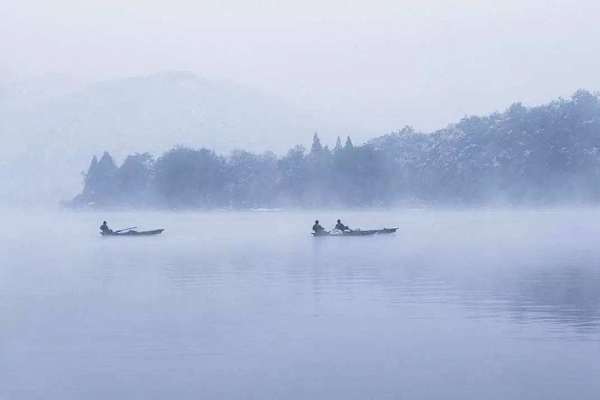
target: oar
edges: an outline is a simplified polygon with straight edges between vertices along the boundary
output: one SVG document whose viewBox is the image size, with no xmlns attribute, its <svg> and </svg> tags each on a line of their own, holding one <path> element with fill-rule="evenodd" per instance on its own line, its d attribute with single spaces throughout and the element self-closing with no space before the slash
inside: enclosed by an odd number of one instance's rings
<svg viewBox="0 0 600 400">
<path fill-rule="evenodd" d="M 127 228 L 115 231 L 114 233 L 118 233 L 124 231 L 138 228 L 136 227 L 129 227 L 131 228 Z"/>
</svg>

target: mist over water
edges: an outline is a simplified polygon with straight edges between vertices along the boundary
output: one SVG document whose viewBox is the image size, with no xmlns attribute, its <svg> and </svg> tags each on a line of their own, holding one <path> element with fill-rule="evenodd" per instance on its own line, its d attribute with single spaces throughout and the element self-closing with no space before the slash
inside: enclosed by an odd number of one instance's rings
<svg viewBox="0 0 600 400">
<path fill-rule="evenodd" d="M 0 211 L 5 227 L 0 236 L 0 397 L 13 399 L 202 398 L 301 399 L 346 399 L 350 398 L 403 399 L 537 399 L 596 398 L 600 393 L 600 291 L 600 249 L 595 241 L 600 235 L 600 209 L 566 209 L 562 210 L 448 211 L 420 210 L 329 213 L 325 212 L 101 213 Z M 329 230 L 339 217 L 352 228 L 400 227 L 395 236 L 312 238 L 309 230 L 316 217 Z M 164 234 L 154 237 L 101 238 L 97 228 L 105 218 L 113 230 L 135 225 L 142 229 L 165 228 Z"/>
<path fill-rule="evenodd" d="M 507 0 L 324 2 L 173 0 L 167 2 L 59 0 L 4 2 L 0 18 L 0 170 L 0 400 L 241 399 L 563 400 L 600 398 L 600 91 L 599 63 L 600 1 Z M 316 218 L 330 231 L 338 218 L 354 229 L 400 228 L 393 235 L 313 237 L 310 230 Z M 139 231 L 165 229 L 160 236 L 101 237 L 98 230 L 104 219 L 113 230 L 136 226 Z"/>
</svg>

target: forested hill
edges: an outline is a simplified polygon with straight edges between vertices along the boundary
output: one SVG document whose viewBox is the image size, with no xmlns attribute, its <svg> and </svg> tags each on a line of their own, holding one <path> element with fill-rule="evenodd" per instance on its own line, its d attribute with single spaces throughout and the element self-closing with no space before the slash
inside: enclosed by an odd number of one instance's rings
<svg viewBox="0 0 600 400">
<path fill-rule="evenodd" d="M 280 158 L 271 153 L 255 154 L 245 151 L 236 151 L 225 157 L 207 149 L 174 148 L 156 159 L 148 154 L 132 154 L 118 167 L 107 152 L 98 160 L 94 157 L 86 176 L 83 192 L 68 204 L 77 207 L 251 208 L 353 206 L 389 206 L 398 204 L 481 205 L 492 204 L 521 205 L 586 204 L 600 202 L 600 101 L 598 92 L 577 91 L 570 100 L 561 99 L 542 106 L 527 108 L 516 102 L 504 112 L 481 117 L 472 116 L 432 133 L 417 132 L 408 127 L 375 139 L 361 146 L 354 146 L 348 137 L 343 145 L 339 138 L 333 149 L 323 146 L 315 133 L 311 150 L 297 145 Z"/>
</svg>

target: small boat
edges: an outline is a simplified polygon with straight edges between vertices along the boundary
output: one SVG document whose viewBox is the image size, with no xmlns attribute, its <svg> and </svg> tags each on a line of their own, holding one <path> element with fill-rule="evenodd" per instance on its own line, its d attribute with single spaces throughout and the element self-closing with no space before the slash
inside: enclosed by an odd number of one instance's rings
<svg viewBox="0 0 600 400">
<path fill-rule="evenodd" d="M 130 230 L 123 232 L 111 232 L 105 233 L 101 232 L 99 233 L 103 236 L 148 236 L 161 234 L 164 230 L 165 229 L 156 229 L 158 230 L 144 231 L 140 231 Z"/>
<path fill-rule="evenodd" d="M 368 236 L 376 234 L 390 234 L 395 233 L 398 227 L 393 228 L 385 228 L 377 230 L 363 230 L 345 231 L 343 232 L 338 230 L 334 230 L 330 232 L 325 231 L 320 233 L 312 233 L 312 235 L 316 237 L 327 236 Z"/>
<path fill-rule="evenodd" d="M 333 237 L 337 236 L 341 237 L 352 236 L 368 236 L 376 234 L 378 232 L 375 230 L 363 230 L 345 231 L 343 232 L 338 230 L 334 230 L 330 232 L 312 233 L 313 237 L 329 237 L 329 236 Z"/>
</svg>

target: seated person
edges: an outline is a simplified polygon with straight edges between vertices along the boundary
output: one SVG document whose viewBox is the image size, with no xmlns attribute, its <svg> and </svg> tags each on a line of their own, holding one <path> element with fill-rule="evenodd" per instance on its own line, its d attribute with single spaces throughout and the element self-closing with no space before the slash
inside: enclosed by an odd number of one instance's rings
<svg viewBox="0 0 600 400">
<path fill-rule="evenodd" d="M 107 226 L 107 222 L 105 221 L 103 221 L 103 223 L 100 228 L 100 230 L 105 234 L 114 232 Z"/>
<path fill-rule="evenodd" d="M 324 228 L 320 225 L 318 220 L 316 220 L 315 223 L 312 228 L 314 232 L 318 234 L 318 233 L 322 233 L 324 230 Z"/>
<path fill-rule="evenodd" d="M 347 230 L 350 230 L 350 228 L 342 223 L 340 219 L 338 219 L 336 224 L 335 229 L 339 230 L 343 232 Z"/>
</svg>

